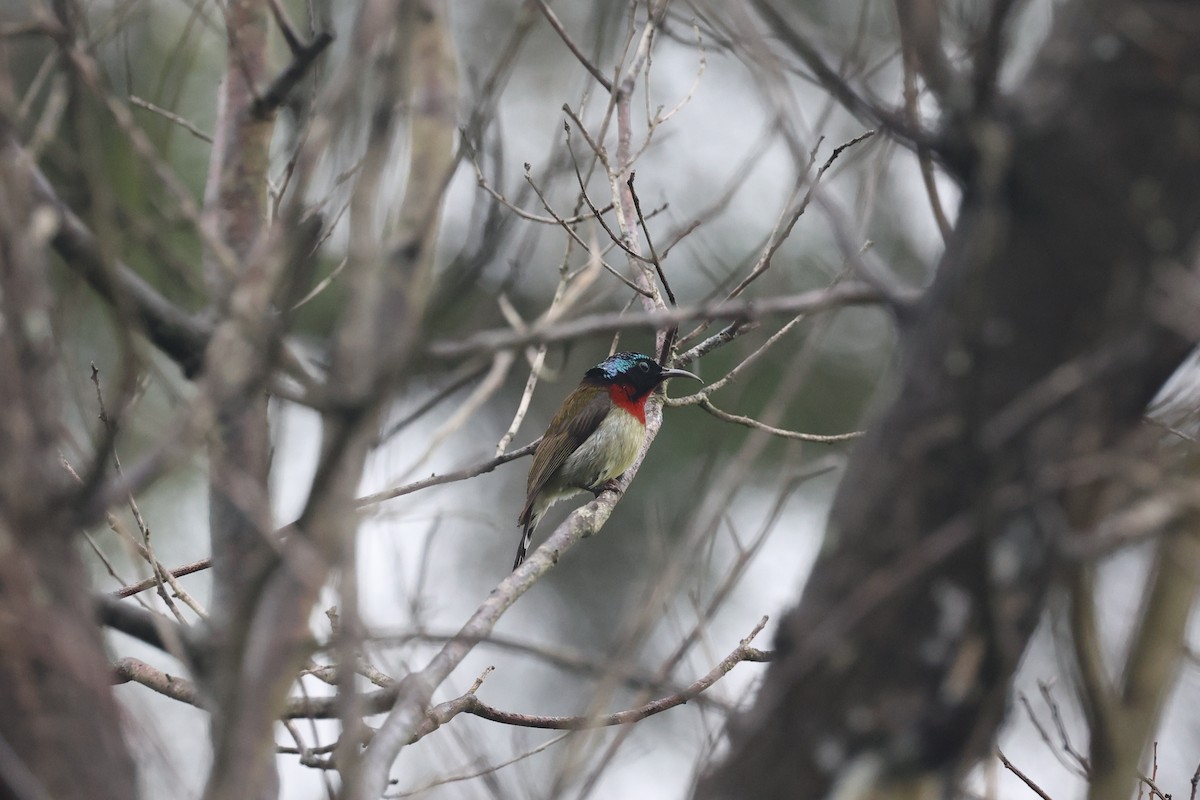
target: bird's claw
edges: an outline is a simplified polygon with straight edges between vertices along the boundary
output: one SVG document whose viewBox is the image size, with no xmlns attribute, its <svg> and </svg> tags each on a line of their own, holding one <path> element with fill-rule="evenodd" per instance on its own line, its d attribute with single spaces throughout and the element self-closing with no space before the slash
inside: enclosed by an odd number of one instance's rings
<svg viewBox="0 0 1200 800">
<path fill-rule="evenodd" d="M 598 498 L 605 492 L 613 492 L 619 495 L 623 493 L 623 489 L 617 479 L 611 479 L 596 487 L 593 491 L 596 498 Z"/>
</svg>

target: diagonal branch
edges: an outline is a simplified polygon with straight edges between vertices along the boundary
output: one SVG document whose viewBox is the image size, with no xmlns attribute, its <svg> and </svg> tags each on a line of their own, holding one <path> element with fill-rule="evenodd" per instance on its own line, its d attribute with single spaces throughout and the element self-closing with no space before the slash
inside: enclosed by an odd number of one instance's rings
<svg viewBox="0 0 1200 800">
<path fill-rule="evenodd" d="M 445 644 L 422 670 L 410 674 L 401 682 L 395 703 L 364 755 L 360 789 L 354 800 L 367 800 L 378 795 L 387 781 L 388 771 L 402 748 L 413 741 L 424 723 L 432 695 L 482 639 L 486 638 L 504 613 L 522 595 L 570 549 L 582 539 L 592 535 L 602 528 L 637 471 L 662 422 L 661 402 L 652 397 L 646 411 L 646 440 L 636 461 L 617 482 L 617 489 L 602 491 L 596 499 L 571 514 L 523 564 L 501 582 L 463 625 L 455 638 Z"/>
<path fill-rule="evenodd" d="M 551 27 L 583 67 L 603 86 L 605 90 L 611 93 L 613 89 L 612 81 L 605 76 L 582 51 L 570 36 L 557 16 L 544 0 L 535 0 L 536 4 Z"/>
<path fill-rule="evenodd" d="M 812 73 L 818 84 L 832 94 L 844 108 L 860 120 L 870 125 L 882 128 L 899 141 L 909 147 L 924 141 L 933 147 L 936 143 L 928 132 L 912 127 L 901 112 L 886 109 L 864 96 L 828 63 L 817 47 L 788 22 L 772 4 L 770 0 L 752 0 L 752 5 L 782 43 L 795 53 Z"/>
<path fill-rule="evenodd" d="M 256 118 L 263 119 L 273 113 L 286 101 L 289 94 L 308 72 L 318 57 L 332 43 L 334 36 L 328 32 L 323 31 L 316 36 L 313 41 L 294 50 L 294 58 L 287 68 L 281 73 L 253 103 L 252 113 Z"/>
<path fill-rule="evenodd" d="M 177 363 L 187 376 L 199 373 L 211 327 L 206 320 L 179 307 L 160 293 L 126 264 L 107 260 L 94 234 L 60 198 L 44 175 L 11 138 L 5 146 L 19 151 L 11 162 L 25 173 L 36 201 L 54 214 L 56 226 L 50 243 L 68 267 L 79 274 L 104 300 L 117 309 L 129 309 L 151 343 Z"/>
</svg>

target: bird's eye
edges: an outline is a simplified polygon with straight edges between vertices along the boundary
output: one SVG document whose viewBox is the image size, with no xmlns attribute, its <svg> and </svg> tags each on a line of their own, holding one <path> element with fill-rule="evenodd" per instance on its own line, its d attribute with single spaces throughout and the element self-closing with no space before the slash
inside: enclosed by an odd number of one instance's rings
<svg viewBox="0 0 1200 800">
<path fill-rule="evenodd" d="M 649 372 L 649 363 L 644 361 L 643 362 L 639 362 L 638 367 L 642 372 Z"/>
</svg>

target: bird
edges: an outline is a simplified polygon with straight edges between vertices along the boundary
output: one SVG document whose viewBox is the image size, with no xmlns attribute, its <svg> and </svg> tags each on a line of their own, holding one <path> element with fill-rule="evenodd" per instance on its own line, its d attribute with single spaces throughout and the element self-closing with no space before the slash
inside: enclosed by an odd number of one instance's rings
<svg viewBox="0 0 1200 800">
<path fill-rule="evenodd" d="M 673 378 L 701 379 L 692 373 L 681 369 L 665 369 L 648 355 L 628 351 L 614 354 L 587 371 L 578 386 L 565 399 L 553 417 L 535 450 L 527 482 L 526 501 L 518 519 L 522 533 L 513 568 L 517 569 L 525 559 L 535 529 L 548 508 L 554 503 L 582 491 L 590 491 L 598 496 L 632 465 L 642 447 L 645 437 L 645 404 L 652 392 L 666 380 Z"/>
</svg>

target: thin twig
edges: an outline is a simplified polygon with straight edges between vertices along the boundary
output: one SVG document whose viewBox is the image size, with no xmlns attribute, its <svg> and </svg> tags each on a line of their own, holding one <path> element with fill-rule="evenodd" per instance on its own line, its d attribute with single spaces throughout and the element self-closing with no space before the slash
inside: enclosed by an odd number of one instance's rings
<svg viewBox="0 0 1200 800">
<path fill-rule="evenodd" d="M 543 345 L 538 348 L 530 364 L 530 372 L 512 420 L 497 444 L 495 456 L 503 454 L 517 434 L 530 405 L 532 397 L 544 365 L 547 348 Z M 560 279 L 550 304 L 543 315 L 543 319 L 550 320 L 558 318 L 563 310 L 571 306 L 579 296 L 579 291 L 590 285 L 596 274 L 596 269 L 585 270 L 580 276 L 576 291 L 568 292 L 570 278 L 564 261 L 560 274 Z M 519 329 L 525 327 L 524 323 L 503 294 L 500 299 L 502 309 L 515 327 Z M 598 254 L 594 247 L 589 249 L 589 267 L 598 268 Z"/>
<path fill-rule="evenodd" d="M 558 18 L 544 0 L 535 0 L 544 17 L 578 61 L 610 94 L 613 89 L 612 83 L 586 56 L 569 35 Z"/>
<path fill-rule="evenodd" d="M 679 398 L 672 398 L 667 401 L 668 406 L 677 407 L 696 404 L 707 398 L 733 381 L 746 369 L 762 357 L 766 352 L 770 348 L 802 321 L 807 315 L 799 315 L 784 325 L 774 333 L 761 345 L 719 379 L 710 383 L 694 394 Z"/>
<path fill-rule="evenodd" d="M 126 598 L 155 587 L 158 582 L 158 577 L 152 577 L 135 584 L 128 585 L 110 593 L 114 598 Z M 181 577 L 210 568 L 212 564 L 211 558 L 204 558 L 167 571 L 165 572 L 175 578 Z"/>
<path fill-rule="evenodd" d="M 376 447 L 389 440 L 409 425 L 431 410 L 441 405 L 443 401 L 485 373 L 489 368 L 487 362 L 481 362 L 477 364 L 467 364 L 452 375 L 449 383 L 444 387 L 438 390 L 399 420 L 391 424 L 375 443 Z"/>
<path fill-rule="evenodd" d="M 349 258 L 343 258 L 333 270 L 313 287 L 310 291 L 292 305 L 290 311 L 295 311 L 307 304 L 326 290 L 349 263 Z M 329 229 L 332 233 L 333 226 Z"/>
<path fill-rule="evenodd" d="M 563 224 L 574 225 L 592 218 L 591 214 L 580 214 L 573 217 L 565 217 L 559 218 L 534 214 L 516 205 L 487 181 L 478 162 L 471 152 L 471 163 L 476 173 L 477 185 L 499 203 L 516 215 L 528 221 L 551 225 L 558 225 Z M 612 203 L 600 209 L 602 214 L 612 210 Z"/>
<path fill-rule="evenodd" d="M 105 72 L 94 58 L 80 46 L 65 50 L 66 62 L 84 86 L 95 95 L 124 135 L 142 163 L 146 164 L 174 201 L 174 207 L 191 226 L 220 267 L 232 273 L 237 269 L 238 259 L 226 244 L 201 218 L 201 211 L 190 189 L 161 156 L 147 134 L 136 122 L 129 108 L 118 101 L 114 94 L 108 90 L 103 77 Z"/>
<path fill-rule="evenodd" d="M 1028 697 L 1024 692 L 1018 692 L 1018 698 L 1025 710 L 1027 715 L 1034 726 L 1043 742 L 1056 759 L 1065 769 L 1081 778 L 1086 778 L 1086 773 L 1082 772 L 1078 764 L 1068 761 L 1054 742 L 1044 724 L 1036 714 Z"/>
<path fill-rule="evenodd" d="M 591 211 L 593 216 L 609 236 L 613 243 L 625 252 L 628 257 L 642 263 L 650 263 L 650 260 L 641 255 L 626 241 L 624 236 L 620 236 L 610 227 L 597 207 L 592 201 L 587 191 L 585 181 L 569 138 L 570 128 L 566 127 L 568 138 L 566 142 L 580 191 L 580 196 L 584 201 Z M 639 289 L 639 293 L 646 294 L 646 289 Z M 615 202 L 611 205 L 619 209 L 619 204 Z"/>
<path fill-rule="evenodd" d="M 525 172 L 525 179 L 541 201 L 546 210 L 577 244 L 586 249 L 590 249 L 571 225 L 557 214 L 541 190 L 533 180 L 528 168 Z M 606 262 L 601 261 L 604 268 L 628 287 L 638 292 L 645 291 L 639 287 Z M 599 213 L 589 201 L 589 205 L 595 214 Z M 603 220 L 597 216 L 603 226 Z"/>
<path fill-rule="evenodd" d="M 662 268 L 660 259 L 655 249 L 653 242 L 646 225 L 646 220 L 641 208 L 640 200 L 634 187 L 635 173 L 631 172 L 626 183 L 633 201 L 640 227 L 646 239 L 648 248 L 651 254 L 650 259 L 655 268 L 672 307 L 677 307 L 678 303 Z"/>
<path fill-rule="evenodd" d="M 513 418 L 505 432 L 497 444 L 495 456 L 501 456 L 508 447 L 519 430 L 530 405 L 545 359 L 547 349 L 544 344 L 538 348 L 533 359 L 528 377 Z"/>
<path fill-rule="evenodd" d="M 600 143 L 593 139 L 583 122 L 569 104 L 564 103 L 560 109 L 574 122 L 575 128 L 584 139 L 595 156 L 605 168 L 609 170 L 608 153 Z M 565 125 L 568 135 L 572 129 Z M 569 146 L 569 135 L 567 142 Z M 612 208 L 616 205 L 614 201 Z"/>
<path fill-rule="evenodd" d="M 162 117 L 183 128 L 197 138 L 210 144 L 214 141 L 212 135 L 201 130 L 188 120 L 180 115 L 158 106 L 151 102 L 130 94 L 129 100 L 132 105 L 148 110 Z"/>
<path fill-rule="evenodd" d="M 774 8 L 770 0 L 752 0 L 752 4 L 778 39 L 796 54 L 812 72 L 818 84 L 832 94 L 851 114 L 887 129 L 897 138 L 910 145 L 918 141 L 929 141 L 931 137 L 924 131 L 914 130 L 901 113 L 886 109 L 861 94 L 836 70 L 829 65 L 814 45 L 810 42 Z"/>
<path fill-rule="evenodd" d="M 1023 772 L 1010 762 L 1000 749 L 996 749 L 997 756 L 1005 768 L 1011 772 L 1036 794 L 1043 800 L 1054 800 L 1045 791 Z"/>
<path fill-rule="evenodd" d="M 820 443 L 833 443 L 855 439 L 864 435 L 866 431 L 855 431 L 839 434 L 821 435 L 783 429 L 768 425 L 752 418 L 729 413 L 715 407 L 708 398 L 704 398 L 697 405 L 710 414 L 724 421 L 763 431 L 781 438 Z"/>
<path fill-rule="evenodd" d="M 429 790 L 442 785 L 469 780 L 497 772 L 501 769 L 520 762 L 540 753 L 571 736 L 573 732 L 567 731 L 553 738 L 541 745 L 504 761 L 468 772 L 446 776 L 432 780 L 416 788 L 393 794 L 386 794 L 385 798 L 405 798 L 423 795 Z"/>
<path fill-rule="evenodd" d="M 295 32 L 295 28 L 278 0 L 269 0 L 269 7 L 282 36 L 294 58 L 303 52 L 305 46 L 299 35 Z"/>
<path fill-rule="evenodd" d="M 846 150 L 874 136 L 876 131 L 868 130 L 837 146 L 818 170 L 799 203 L 793 208 L 781 230 L 773 239 L 761 256 L 748 276 L 744 279 L 726 296 L 730 299 L 739 296 L 754 281 L 771 267 L 773 257 L 786 240 L 790 237 L 791 232 L 810 204 L 824 176 Z"/>
<path fill-rule="evenodd" d="M 1051 682 L 1038 680 L 1038 687 L 1050 711 L 1052 721 L 1058 734 L 1063 751 L 1073 758 L 1085 773 L 1090 769 L 1087 758 L 1075 748 L 1071 741 L 1064 719 L 1058 704 L 1053 696 Z"/>
<path fill-rule="evenodd" d="M 154 575 L 159 596 L 167 607 L 180 623 L 185 622 L 184 618 L 165 589 L 164 582 L 170 585 L 175 595 L 188 605 L 200 618 L 207 618 L 207 612 L 174 579 L 155 555 L 152 547 L 150 530 L 141 513 L 133 493 L 129 491 L 126 496 L 127 503 L 142 537 L 142 543 L 134 542 L 140 555 L 148 562 Z M 94 384 L 100 419 L 111 437 L 116 435 L 116 424 L 108 415 L 104 402 L 98 369 L 93 362 L 91 368 L 91 380 Z M 123 477 L 123 470 L 115 445 L 111 450 L 115 470 L 118 477 Z"/>
<path fill-rule="evenodd" d="M 756 322 L 734 322 L 708 338 L 678 356 L 675 361 L 675 366 L 685 366 L 699 359 L 708 353 L 729 343 L 741 335 L 759 327 L 760 323 Z"/>
<path fill-rule="evenodd" d="M 465 480 L 492 471 L 498 466 L 531 454 L 540 439 L 518 449 L 498 456 L 476 465 L 441 475 L 434 475 L 426 479 L 361 497 L 357 499 L 356 504 L 359 508 L 416 492 L 434 486 Z"/>
<path fill-rule="evenodd" d="M 916 153 L 923 183 L 935 220 L 944 244 L 948 239 L 951 231 L 951 227 L 943 207 L 936 181 L 931 151 L 926 143 L 917 143 Z M 905 107 L 910 123 L 915 129 L 919 129 L 921 125 L 916 78 L 916 54 L 907 47 L 902 60 L 904 69 L 904 84 L 903 95 L 905 102 Z"/>
<path fill-rule="evenodd" d="M 454 412 L 449 415 L 430 435 L 425 449 L 415 462 L 408 474 L 426 463 L 444 442 L 476 415 L 476 413 L 495 393 L 501 389 L 508 374 L 516 360 L 515 354 L 511 351 L 497 352 L 493 358 L 491 367 L 488 372 L 471 393 Z"/>
</svg>

